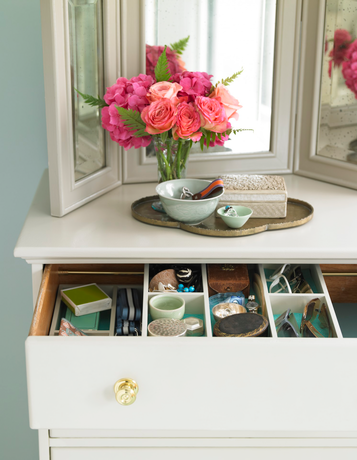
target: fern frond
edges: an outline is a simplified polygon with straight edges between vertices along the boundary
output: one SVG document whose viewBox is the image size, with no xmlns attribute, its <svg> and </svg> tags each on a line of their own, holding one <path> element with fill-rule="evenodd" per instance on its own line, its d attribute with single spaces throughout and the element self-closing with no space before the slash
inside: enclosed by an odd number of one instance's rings
<svg viewBox="0 0 357 460">
<path fill-rule="evenodd" d="M 121 119 L 125 126 L 127 126 L 132 132 L 133 137 L 143 137 L 150 135 L 145 131 L 146 125 L 142 119 L 139 112 L 131 109 L 124 109 L 126 108 L 116 106 Z"/>
<path fill-rule="evenodd" d="M 164 50 L 158 59 L 157 65 L 156 65 L 155 69 L 155 73 L 156 81 L 159 82 L 164 81 L 168 81 L 171 77 L 171 75 L 168 69 L 168 63 L 166 55 L 166 45 L 164 49 Z"/>
<path fill-rule="evenodd" d="M 108 104 L 102 99 L 98 97 L 99 98 L 96 98 L 90 95 L 81 93 L 81 92 L 74 88 L 77 93 L 83 98 L 85 103 L 93 107 L 97 106 L 100 108 L 102 108 L 108 106 Z"/>
<path fill-rule="evenodd" d="M 243 71 L 243 69 L 241 69 L 241 70 L 233 74 L 232 76 L 222 80 L 216 83 L 215 87 L 219 86 L 217 85 L 220 84 L 224 84 L 222 85 L 227 86 L 235 80 Z"/>
<path fill-rule="evenodd" d="M 180 56 L 184 51 L 186 47 L 189 40 L 190 36 L 187 36 L 187 37 L 176 42 L 172 44 L 170 44 L 170 48 L 171 50 L 176 52 L 176 54 Z"/>
</svg>

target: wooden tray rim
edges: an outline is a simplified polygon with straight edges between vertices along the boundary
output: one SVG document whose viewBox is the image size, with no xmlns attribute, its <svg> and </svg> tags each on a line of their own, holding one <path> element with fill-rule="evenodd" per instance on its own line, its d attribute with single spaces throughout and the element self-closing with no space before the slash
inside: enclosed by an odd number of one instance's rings
<svg viewBox="0 0 357 460">
<path fill-rule="evenodd" d="M 209 229 L 205 229 L 201 228 L 196 225 L 182 223 L 173 220 L 163 221 L 143 216 L 136 211 L 135 209 L 139 204 L 160 199 L 158 195 L 147 196 L 133 202 L 131 206 L 132 215 L 135 219 L 144 223 L 156 226 L 175 228 L 181 229 L 191 233 L 208 236 L 223 237 L 233 237 L 246 236 L 260 233 L 265 231 L 278 230 L 297 227 L 305 224 L 311 220 L 314 213 L 314 209 L 312 205 L 304 201 L 297 199 L 288 197 L 287 202 L 287 206 L 290 203 L 304 207 L 310 210 L 310 212 L 306 217 L 291 222 L 275 222 L 263 224 L 249 229 L 231 229 L 227 228 L 227 230 Z M 265 219 L 268 221 L 271 219 L 267 218 Z"/>
</svg>

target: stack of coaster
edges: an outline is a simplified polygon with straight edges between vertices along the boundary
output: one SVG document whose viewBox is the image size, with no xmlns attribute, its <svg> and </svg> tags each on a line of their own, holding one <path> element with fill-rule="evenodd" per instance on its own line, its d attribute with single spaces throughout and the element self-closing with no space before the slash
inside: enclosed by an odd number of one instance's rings
<svg viewBox="0 0 357 460">
<path fill-rule="evenodd" d="M 253 210 L 252 218 L 282 218 L 286 217 L 287 209 L 287 191 L 284 178 L 280 176 L 266 175 L 224 175 L 220 177 L 223 179 L 225 192 L 221 199 L 219 206 L 230 205 L 239 205 L 248 207 Z"/>
</svg>

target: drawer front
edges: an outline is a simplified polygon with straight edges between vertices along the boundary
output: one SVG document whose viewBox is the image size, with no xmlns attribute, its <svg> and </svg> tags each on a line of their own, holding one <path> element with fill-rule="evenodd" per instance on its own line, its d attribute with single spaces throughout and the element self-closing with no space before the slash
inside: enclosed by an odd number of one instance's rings
<svg viewBox="0 0 357 460">
<path fill-rule="evenodd" d="M 322 275 L 317 267 L 311 266 L 311 283 L 315 288 L 314 294 L 269 294 L 264 276 L 274 266 L 261 266 L 254 268 L 260 273 L 266 301 L 266 314 L 271 326 L 271 337 L 247 338 L 220 338 L 212 336 L 212 326 L 209 311 L 205 270 L 202 266 L 203 293 L 187 294 L 186 303 L 193 313 L 202 313 L 205 319 L 206 331 L 204 337 L 165 338 L 147 337 L 148 267 L 145 267 L 143 286 L 143 337 L 69 337 L 47 336 L 52 313 L 49 308 L 56 300 L 56 280 L 48 270 L 44 292 L 40 294 L 29 336 L 26 342 L 26 354 L 30 425 L 36 429 L 106 429 L 132 431 L 148 430 L 169 431 L 200 431 L 212 436 L 238 435 L 243 432 L 280 434 L 297 432 L 308 433 L 327 432 L 337 436 L 345 432 L 357 432 L 357 397 L 355 391 L 357 384 L 357 368 L 353 365 L 357 351 L 357 340 L 343 338 Z M 327 303 L 330 319 L 333 325 L 334 338 L 318 339 L 293 339 L 277 337 L 274 325 L 274 315 L 280 314 L 291 305 L 296 313 L 300 312 L 306 302 L 317 295 Z M 114 383 L 123 378 L 131 378 L 139 384 L 139 391 L 135 403 L 129 406 L 122 406 L 117 403 L 114 392 Z M 113 284 L 118 283 L 114 274 L 109 281 Z M 52 273 L 66 273 L 58 269 Z"/>
<path fill-rule="evenodd" d="M 308 339 L 302 340 L 263 338 L 256 339 L 196 338 L 164 339 L 160 338 L 72 337 L 29 337 L 26 342 L 26 354 L 31 428 L 44 428 L 152 430 L 208 430 L 212 433 L 227 431 L 328 431 L 332 432 L 357 431 L 356 407 L 357 368 L 354 364 L 357 351 L 357 345 L 354 339 Z M 136 403 L 126 407 L 116 403 L 113 387 L 118 378 L 133 378 L 140 385 Z"/>
<path fill-rule="evenodd" d="M 335 448 L 327 447 L 314 448 L 306 447 L 299 448 L 293 447 L 268 448 L 264 449 L 260 448 L 228 447 L 191 448 L 187 447 L 183 448 L 163 448 L 112 448 L 51 448 L 51 460 L 117 460 L 122 457 L 128 460 L 143 460 L 144 458 L 148 460 L 180 460 L 183 458 L 194 458 L 200 460 L 215 460 L 218 458 L 224 460 L 235 460 L 238 458 L 244 458 L 244 460 L 261 460 L 262 457 L 268 460 L 272 459 L 277 460 L 301 460 L 301 458 L 305 458 L 317 460 L 335 460 L 337 456 L 341 460 L 355 460 L 357 453 L 357 448 L 343 448 L 339 447 Z"/>
</svg>

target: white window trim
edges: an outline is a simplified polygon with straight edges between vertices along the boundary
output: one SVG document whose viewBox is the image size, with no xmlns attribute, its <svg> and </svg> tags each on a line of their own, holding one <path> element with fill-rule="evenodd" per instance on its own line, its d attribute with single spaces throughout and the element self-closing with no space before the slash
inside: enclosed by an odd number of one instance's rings
<svg viewBox="0 0 357 460">
<path fill-rule="evenodd" d="M 320 105 L 320 90 L 322 66 L 322 52 L 324 45 L 325 0 L 304 0 L 301 43 L 301 61 L 298 94 L 296 140 L 294 167 L 294 172 L 300 175 L 352 188 L 357 190 L 357 165 L 316 155 L 317 138 L 318 134 Z"/>
<path fill-rule="evenodd" d="M 47 136 L 49 165 L 50 187 L 51 215 L 60 217 L 66 214 L 121 184 L 121 148 L 106 134 L 106 154 L 107 166 L 101 170 L 75 182 L 74 176 L 72 110 L 72 101 L 68 42 L 67 11 L 67 0 L 41 0 L 41 15 L 46 107 Z M 116 1 L 105 2 L 103 14 L 104 47 L 105 65 L 104 71 L 105 77 L 105 86 L 111 86 L 120 73 L 120 8 Z"/>
<path fill-rule="evenodd" d="M 188 173 L 190 177 L 203 178 L 215 176 L 219 173 L 265 173 L 284 174 L 292 172 L 294 141 L 296 98 L 298 67 L 300 23 L 301 17 L 301 0 L 279 0 L 277 4 L 277 11 L 275 53 L 273 96 L 273 105 L 271 151 L 251 154 L 206 154 L 190 156 Z M 144 2 L 140 0 L 121 0 L 122 77 L 130 78 L 144 72 L 145 66 L 145 55 Z M 157 181 L 157 172 L 156 161 L 145 156 L 145 149 L 132 149 L 123 153 L 123 182 L 128 183 Z"/>
</svg>

